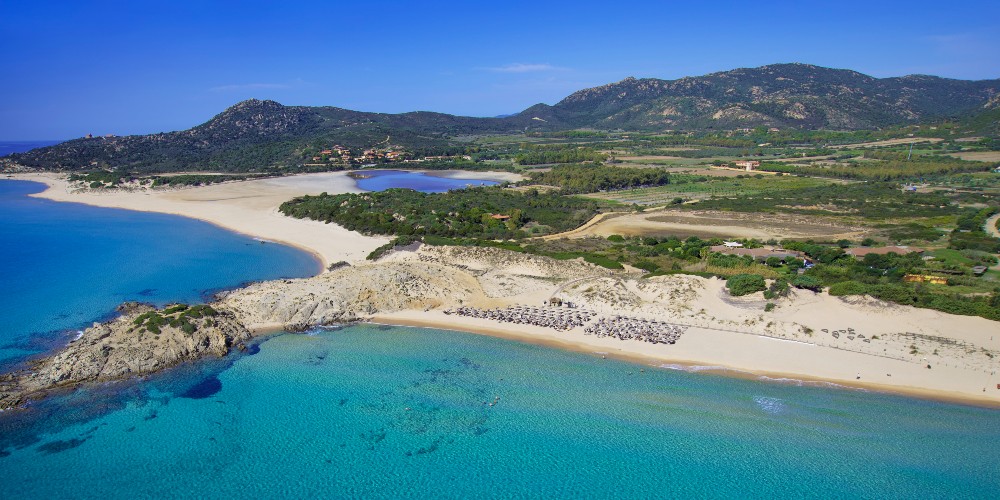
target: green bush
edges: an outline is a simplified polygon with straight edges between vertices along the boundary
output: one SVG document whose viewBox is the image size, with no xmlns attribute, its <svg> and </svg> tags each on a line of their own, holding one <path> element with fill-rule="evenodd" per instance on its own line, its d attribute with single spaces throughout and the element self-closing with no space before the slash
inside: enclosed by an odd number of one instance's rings
<svg viewBox="0 0 1000 500">
<path fill-rule="evenodd" d="M 832 296 L 863 295 L 868 293 L 868 285 L 854 281 L 846 281 L 833 284 L 829 287 L 828 293 Z"/>
<path fill-rule="evenodd" d="M 819 291 L 822 287 L 822 283 L 817 279 L 811 276 L 801 275 L 796 277 L 792 280 L 791 285 L 801 289 L 806 289 L 814 291 Z"/>
<path fill-rule="evenodd" d="M 763 276 L 754 274 L 738 274 L 731 277 L 727 280 L 726 286 L 732 296 L 741 296 L 767 289 L 766 283 Z"/>
<path fill-rule="evenodd" d="M 599 255 L 592 255 L 588 254 L 583 256 L 584 261 L 606 268 L 615 270 L 619 270 L 624 268 L 622 264 L 603 256 Z"/>
<path fill-rule="evenodd" d="M 789 285 L 787 281 L 783 279 L 775 279 L 764 293 L 764 298 L 768 300 L 785 296 L 789 289 Z"/>
<path fill-rule="evenodd" d="M 390 242 L 379 247 L 372 251 L 365 259 L 375 261 L 376 260 L 398 246 L 405 246 L 413 243 L 419 240 L 419 239 L 409 235 L 405 236 L 400 236 L 395 238 Z"/>
<path fill-rule="evenodd" d="M 637 268 L 650 272 L 654 272 L 658 270 L 659 266 L 655 263 L 651 261 L 647 260 L 639 260 L 632 265 Z"/>
</svg>

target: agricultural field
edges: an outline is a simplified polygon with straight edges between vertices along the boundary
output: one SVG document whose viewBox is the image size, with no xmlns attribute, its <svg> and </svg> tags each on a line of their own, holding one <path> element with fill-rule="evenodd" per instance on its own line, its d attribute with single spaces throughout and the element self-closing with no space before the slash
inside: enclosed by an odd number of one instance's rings
<svg viewBox="0 0 1000 500">
<path fill-rule="evenodd" d="M 970 161 L 993 162 L 1000 162 L 1000 151 L 980 151 L 976 152 L 961 152 L 948 154 L 950 156 L 958 158 L 963 160 Z"/>
<path fill-rule="evenodd" d="M 806 239 L 810 238 L 826 240 L 849 239 L 862 239 L 867 233 L 864 229 L 833 218 L 787 214 L 772 214 L 765 218 L 750 214 L 713 211 L 674 209 L 665 210 L 652 210 L 647 212 L 607 214 L 597 221 L 568 232 L 547 236 L 546 240 L 567 239 L 584 239 L 594 237 L 605 238 L 612 235 L 644 237 L 661 237 L 674 236 L 685 238 L 693 236 L 701 238 L 752 238 L 761 240 L 780 239 Z"/>
<path fill-rule="evenodd" d="M 767 195 L 792 190 L 830 185 L 832 181 L 812 178 L 756 174 L 731 177 L 713 177 L 689 174 L 672 174 L 670 184 L 656 187 L 587 194 L 587 197 L 611 202 L 647 206 L 660 206 L 678 203 L 678 198 L 684 201 L 715 197 L 756 196 Z"/>
</svg>

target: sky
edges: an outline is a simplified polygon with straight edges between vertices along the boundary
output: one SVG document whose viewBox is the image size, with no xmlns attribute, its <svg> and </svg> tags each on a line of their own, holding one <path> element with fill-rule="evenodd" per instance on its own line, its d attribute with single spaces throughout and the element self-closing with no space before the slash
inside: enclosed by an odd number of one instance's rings
<svg viewBox="0 0 1000 500">
<path fill-rule="evenodd" d="M 384 1 L 211 1 L 163 0 L 95 1 L 0 0 L 0 141 L 67 139 L 89 134 L 142 134 L 191 128 L 245 98 L 272 99 L 287 105 L 325 105 L 365 111 L 393 113 L 422 110 L 474 116 L 513 114 L 539 102 L 553 104 L 577 90 L 618 81 L 628 76 L 670 79 L 775 63 L 796 62 L 850 69 L 878 77 L 926 74 L 963 79 L 1000 79 L 1000 1 L 841 1 L 835 2 L 731 1 L 506 1 L 502 2 Z"/>
</svg>

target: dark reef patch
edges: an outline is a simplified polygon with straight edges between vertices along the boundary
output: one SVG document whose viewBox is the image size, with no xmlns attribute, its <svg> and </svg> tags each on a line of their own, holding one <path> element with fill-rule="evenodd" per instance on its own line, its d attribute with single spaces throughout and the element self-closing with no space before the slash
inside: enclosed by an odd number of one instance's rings
<svg viewBox="0 0 1000 500">
<path fill-rule="evenodd" d="M 58 440 L 43 444 L 36 448 L 37 451 L 47 454 L 53 454 L 68 450 L 79 446 L 86 442 L 90 438 L 89 437 L 82 439 L 75 438 L 67 440 Z"/>
<path fill-rule="evenodd" d="M 178 396 L 180 397 L 190 399 L 204 399 L 213 396 L 222 390 L 222 382 L 217 376 L 213 375 L 202 380 Z"/>
</svg>

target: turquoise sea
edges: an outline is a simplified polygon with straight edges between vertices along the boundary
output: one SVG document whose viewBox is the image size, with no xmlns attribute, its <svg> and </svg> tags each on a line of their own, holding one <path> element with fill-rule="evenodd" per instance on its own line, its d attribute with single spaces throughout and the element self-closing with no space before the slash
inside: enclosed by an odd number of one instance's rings
<svg viewBox="0 0 1000 500">
<path fill-rule="evenodd" d="M 774 497 L 807 498 L 995 498 L 1000 488 L 1000 416 L 996 411 L 851 390 L 769 383 L 659 369 L 495 338 L 436 330 L 360 325 L 337 330 L 273 336 L 260 343 L 257 353 L 184 367 L 129 386 L 107 386 L 56 398 L 18 415 L 0 415 L 0 497 L 7 498 L 531 498 Z"/>
<path fill-rule="evenodd" d="M 92 323 L 114 313 L 114 308 L 125 301 L 140 301 L 163 305 L 170 302 L 201 302 L 213 292 L 250 281 L 314 275 L 320 271 L 320 262 L 307 253 L 287 246 L 263 242 L 196 220 L 169 215 L 94 207 L 80 204 L 58 202 L 26 196 L 46 189 L 41 183 L 0 179 L 0 318 L 5 318 L 0 333 L 0 365 L 48 349 Z"/>
<path fill-rule="evenodd" d="M 430 329 L 356 325 L 301 334 L 281 334 L 262 339 L 246 353 L 186 365 L 140 380 L 89 387 L 34 403 L 27 411 L 0 412 L 0 498 L 468 498 L 472 497 L 645 498 L 655 497 L 792 498 L 995 498 L 1000 488 L 1000 411 L 820 385 L 768 382 L 657 368 L 496 338 Z M 87 323 L 129 297 L 158 302 L 201 298 L 206 291 L 273 274 L 305 275 L 316 271 L 316 261 L 296 250 L 246 238 L 198 221 L 25 198 L 41 185 L 0 180 L 0 317 L 11 318 L 0 333 L 9 360 L 54 346 L 64 339 L 59 321 Z M 64 273 L 90 267 L 75 283 L 63 287 Z M 21 334 L 10 333 L 21 320 Z"/>
</svg>

